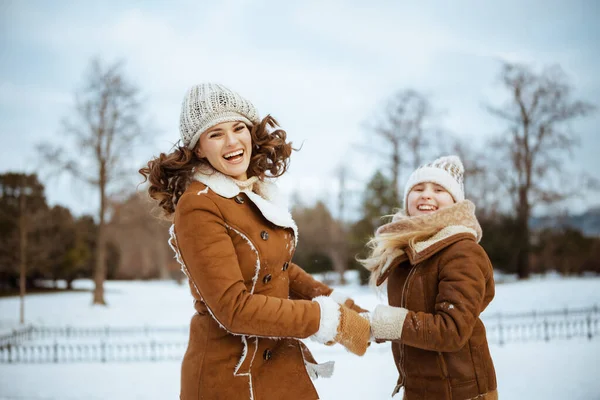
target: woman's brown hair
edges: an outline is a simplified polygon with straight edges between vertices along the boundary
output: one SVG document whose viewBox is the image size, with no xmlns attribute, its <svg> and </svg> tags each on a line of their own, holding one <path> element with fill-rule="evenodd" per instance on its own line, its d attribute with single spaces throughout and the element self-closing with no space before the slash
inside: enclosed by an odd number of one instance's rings
<svg viewBox="0 0 600 400">
<path fill-rule="evenodd" d="M 148 162 L 146 167 L 141 168 L 138 172 L 144 176 L 144 180 L 149 182 L 148 192 L 151 198 L 158 202 L 158 206 L 163 209 L 164 216 L 170 219 L 180 198 L 187 188 L 191 181 L 194 168 L 201 165 L 209 165 L 207 160 L 198 157 L 193 150 L 183 146 L 177 146 L 174 151 L 168 154 L 163 153 Z M 259 124 L 249 127 L 251 136 L 253 149 L 247 173 L 248 177 L 255 176 L 262 180 L 266 177 L 278 177 L 285 173 L 289 164 L 289 158 L 293 149 L 291 142 L 286 142 L 286 132 L 280 128 L 276 120 L 268 114 Z"/>
</svg>

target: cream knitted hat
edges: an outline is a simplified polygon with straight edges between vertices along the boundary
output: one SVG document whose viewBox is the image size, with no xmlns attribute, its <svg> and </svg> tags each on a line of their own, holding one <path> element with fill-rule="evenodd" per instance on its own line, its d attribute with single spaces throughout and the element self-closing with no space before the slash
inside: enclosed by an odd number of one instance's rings
<svg viewBox="0 0 600 400">
<path fill-rule="evenodd" d="M 251 126 L 260 122 L 257 110 L 253 104 L 238 94 L 219 84 L 207 83 L 192 86 L 186 94 L 183 101 L 180 119 L 180 133 L 183 145 L 193 150 L 201 134 L 208 129 L 216 125 L 224 122 L 241 121 Z"/>
<path fill-rule="evenodd" d="M 456 203 L 465 199 L 463 181 L 464 169 L 463 165 L 459 157 L 454 155 L 441 157 L 430 163 L 417 168 L 410 176 L 405 186 L 404 195 L 404 208 L 407 209 L 407 198 L 411 189 L 419 183 L 430 182 L 440 185 L 446 189 L 452 196 Z"/>
</svg>

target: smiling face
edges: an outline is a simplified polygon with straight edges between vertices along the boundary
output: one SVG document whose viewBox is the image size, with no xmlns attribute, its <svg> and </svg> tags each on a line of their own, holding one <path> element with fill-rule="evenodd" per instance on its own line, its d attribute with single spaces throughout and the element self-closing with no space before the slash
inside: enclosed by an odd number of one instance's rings
<svg viewBox="0 0 600 400">
<path fill-rule="evenodd" d="M 434 212 L 442 208 L 450 206 L 455 203 L 453 197 L 440 185 L 430 182 L 424 182 L 413 186 L 408 195 L 407 200 L 407 212 L 409 216 L 415 216 L 433 213 Z"/>
<path fill-rule="evenodd" d="M 221 123 L 210 128 L 201 134 L 198 144 L 195 151 L 199 158 L 206 158 L 213 168 L 222 173 L 238 180 L 247 180 L 247 170 L 249 166 L 252 148 L 251 134 L 247 126 L 242 122 L 238 121 Z"/>
</svg>

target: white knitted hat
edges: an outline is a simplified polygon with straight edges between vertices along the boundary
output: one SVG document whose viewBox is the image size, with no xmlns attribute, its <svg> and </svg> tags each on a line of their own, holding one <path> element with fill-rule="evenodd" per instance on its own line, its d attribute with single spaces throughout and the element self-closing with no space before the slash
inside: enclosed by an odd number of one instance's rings
<svg viewBox="0 0 600 400">
<path fill-rule="evenodd" d="M 219 84 L 208 83 L 191 86 L 186 94 L 183 101 L 180 119 L 180 133 L 183 144 L 190 149 L 194 148 L 201 134 L 208 129 L 218 124 L 225 122 L 241 121 L 251 126 L 260 122 L 257 110 L 253 104 L 238 94 Z"/>
<path fill-rule="evenodd" d="M 430 182 L 437 184 L 443 187 L 452 195 L 453 199 L 457 202 L 464 200 L 464 185 L 463 181 L 464 169 L 463 165 L 459 157 L 454 155 L 441 157 L 430 163 L 417 168 L 410 176 L 405 186 L 404 195 L 404 206 L 407 210 L 407 198 L 411 189 L 419 183 Z"/>
</svg>

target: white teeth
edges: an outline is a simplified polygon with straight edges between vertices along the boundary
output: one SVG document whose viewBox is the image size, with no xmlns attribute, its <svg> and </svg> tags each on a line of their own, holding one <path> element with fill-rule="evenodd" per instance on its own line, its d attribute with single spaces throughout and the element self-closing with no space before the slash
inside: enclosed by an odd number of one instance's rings
<svg viewBox="0 0 600 400">
<path fill-rule="evenodd" d="M 425 211 L 431 211 L 436 209 L 436 207 L 432 205 L 418 205 L 417 208 L 418 210 Z"/>
<path fill-rule="evenodd" d="M 243 154 L 243 150 L 238 150 L 224 155 L 223 157 L 226 158 L 230 158 L 239 155 Z"/>
</svg>

